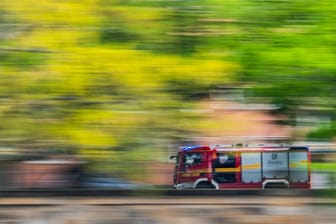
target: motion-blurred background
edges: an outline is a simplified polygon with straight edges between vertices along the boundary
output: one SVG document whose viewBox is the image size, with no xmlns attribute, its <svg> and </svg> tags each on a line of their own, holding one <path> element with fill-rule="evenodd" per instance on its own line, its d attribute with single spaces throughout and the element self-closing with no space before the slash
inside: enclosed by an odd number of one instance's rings
<svg viewBox="0 0 336 224">
<path fill-rule="evenodd" d="M 335 187 L 335 155 L 329 152 L 334 146 L 336 131 L 336 6 L 334 0 L 101 0 L 9 0 L 1 0 L 0 5 L 0 176 L 1 188 L 48 187 L 78 186 L 85 182 L 85 186 L 130 188 L 138 185 L 171 185 L 173 164 L 168 162 L 168 156 L 176 152 L 179 146 L 193 144 L 252 143 L 270 143 L 293 142 L 316 146 L 313 166 L 320 187 Z"/>
</svg>

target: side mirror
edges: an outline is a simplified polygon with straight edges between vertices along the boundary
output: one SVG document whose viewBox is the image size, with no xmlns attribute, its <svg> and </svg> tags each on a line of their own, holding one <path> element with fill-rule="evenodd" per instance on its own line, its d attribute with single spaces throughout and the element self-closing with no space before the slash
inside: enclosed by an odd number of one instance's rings
<svg viewBox="0 0 336 224">
<path fill-rule="evenodd" d="M 174 159 L 178 157 L 175 155 L 172 156 L 170 156 L 170 159 Z"/>
</svg>

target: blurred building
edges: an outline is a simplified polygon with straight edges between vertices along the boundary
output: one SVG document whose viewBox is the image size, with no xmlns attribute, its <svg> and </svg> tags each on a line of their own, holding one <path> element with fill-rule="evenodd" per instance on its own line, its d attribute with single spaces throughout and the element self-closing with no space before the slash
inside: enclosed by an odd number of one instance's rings
<svg viewBox="0 0 336 224">
<path fill-rule="evenodd" d="M 285 116 L 274 112 L 279 109 L 277 105 L 266 103 L 261 100 L 245 96 L 245 88 L 227 87 L 222 87 L 210 91 L 210 98 L 200 103 L 200 109 L 206 111 L 206 115 L 209 125 L 203 132 L 202 136 L 192 139 L 195 143 L 206 144 L 237 143 L 237 142 L 246 143 L 264 143 L 287 142 L 292 140 L 295 131 L 293 127 L 283 122 L 288 118 Z M 255 102 L 263 102 L 261 103 L 253 103 Z"/>
<path fill-rule="evenodd" d="M 30 150 L 16 148 L 0 147 L 0 159 L 1 163 L 0 168 L 0 180 L 1 188 L 47 188 L 74 187 L 78 186 L 83 170 L 83 166 L 87 163 L 84 161 L 69 155 L 57 156 L 48 156 L 38 155 Z"/>
<path fill-rule="evenodd" d="M 19 162 L 13 167 L 15 171 L 12 171 L 10 182 L 10 186 L 16 188 L 57 188 L 76 187 L 80 185 L 80 179 L 83 172 L 83 167 L 82 167 L 85 162 L 73 159 L 46 159 L 42 160 L 30 160 Z"/>
</svg>

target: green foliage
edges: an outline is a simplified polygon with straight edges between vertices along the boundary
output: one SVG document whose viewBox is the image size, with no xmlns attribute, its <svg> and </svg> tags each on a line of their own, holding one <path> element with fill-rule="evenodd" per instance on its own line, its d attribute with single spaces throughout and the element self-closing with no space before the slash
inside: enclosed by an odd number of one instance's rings
<svg viewBox="0 0 336 224">
<path fill-rule="evenodd" d="M 30 52 L 14 51 L 2 51 L 4 52 L 0 52 L 0 66 L 6 66 L 13 67 L 24 70 L 29 69 L 33 69 L 38 65 L 40 65 L 44 63 L 47 58 L 46 54 L 42 53 Z"/>
<path fill-rule="evenodd" d="M 334 123 L 332 126 L 328 127 L 321 127 L 309 133 L 307 137 L 312 138 L 310 139 L 321 140 L 325 140 L 329 141 L 334 139 L 333 138 L 336 136 L 336 127 Z"/>
<path fill-rule="evenodd" d="M 330 171 L 335 172 L 336 170 L 336 164 L 332 162 L 327 162 L 319 163 L 315 162 L 313 163 L 312 164 L 312 170 L 315 171 Z"/>
</svg>

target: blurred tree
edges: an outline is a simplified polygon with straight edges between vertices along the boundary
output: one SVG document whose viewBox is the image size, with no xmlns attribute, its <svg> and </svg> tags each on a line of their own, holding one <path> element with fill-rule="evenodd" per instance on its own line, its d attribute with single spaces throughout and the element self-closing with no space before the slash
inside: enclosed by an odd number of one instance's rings
<svg viewBox="0 0 336 224">
<path fill-rule="evenodd" d="M 335 66 L 333 62 L 335 58 L 335 37 L 332 26 L 336 23 L 334 14 L 336 9 L 333 1 L 290 1 L 259 1 L 251 0 L 244 3 L 239 20 L 245 21 L 239 25 L 242 31 L 238 37 L 236 45 L 239 53 L 239 58 L 242 68 L 237 77 L 239 81 L 253 83 L 255 87 L 250 90 L 252 95 L 266 98 L 280 106 L 279 112 L 287 114 L 291 120 L 289 123 L 296 125 L 296 117 L 300 115 L 304 107 L 313 107 L 318 110 L 322 110 L 326 106 L 330 108 L 329 115 L 333 114 L 335 110 L 334 104 L 330 99 L 334 97 L 335 89 L 334 85 L 335 75 Z M 320 104 L 316 104 L 316 98 L 320 98 Z M 308 135 L 311 137 L 316 135 Z"/>
<path fill-rule="evenodd" d="M 204 0 L 188 1 L 102 0 L 62 1 L 46 0 L 38 4 L 32 0 L 0 1 L 0 102 L 0 144 L 5 145 L 62 152 L 77 153 L 94 162 L 93 168 L 121 172 L 121 161 L 129 159 L 139 164 L 145 160 L 157 159 L 161 154 L 152 153 L 182 142 L 184 137 L 198 135 L 200 127 L 197 123 L 205 117 L 192 111 L 207 94 L 208 90 L 217 84 L 236 83 L 246 83 L 252 86 L 248 96 L 260 96 L 264 100 L 281 106 L 279 112 L 286 114 L 294 120 L 299 107 L 312 105 L 316 101 L 318 105 L 329 105 L 331 115 L 336 108 L 334 100 L 335 88 L 335 5 L 332 0 L 319 1 L 315 0 L 296 1 L 276 0 Z M 130 169 L 124 174 L 134 177 L 134 171 L 141 175 L 142 169 Z M 335 132 L 322 130 L 331 139 Z"/>
<path fill-rule="evenodd" d="M 30 29 L 20 35 L 16 35 L 2 43 L 2 47 L 13 50 L 8 54 L 4 55 L 0 63 L 2 73 L 0 91 L 1 96 L 7 95 L 0 106 L 0 143 L 4 145 L 28 148 L 42 152 L 78 153 L 92 162 L 92 169 L 119 172 L 128 177 L 137 178 L 147 167 L 138 165 L 153 159 L 159 159 L 162 151 L 179 142 L 186 136 L 197 133 L 193 127 L 194 120 L 201 117 L 183 109 L 191 109 L 196 106 L 197 100 L 205 96 L 210 86 L 220 82 L 228 82 L 227 74 L 234 70 L 234 64 L 215 57 L 202 56 L 201 46 L 204 32 L 202 26 L 203 8 L 199 9 L 200 1 L 177 2 L 119 1 L 86 0 L 82 1 L 65 1 L 57 2 L 49 0 L 37 5 L 32 0 L 22 1 L 0 2 L 0 8 L 11 15 L 10 19 L 16 25 L 24 24 Z M 139 164 L 132 169 L 126 169 L 132 164 Z"/>
</svg>

